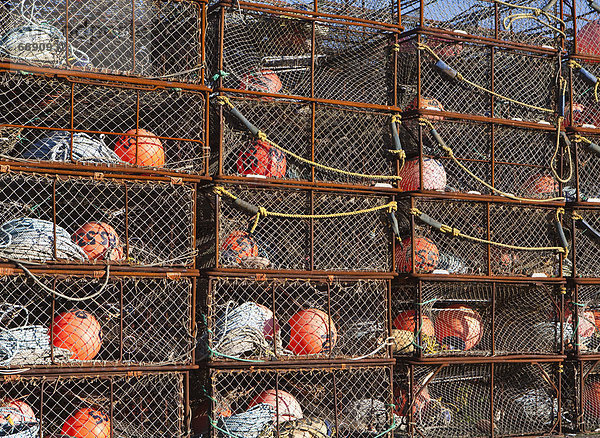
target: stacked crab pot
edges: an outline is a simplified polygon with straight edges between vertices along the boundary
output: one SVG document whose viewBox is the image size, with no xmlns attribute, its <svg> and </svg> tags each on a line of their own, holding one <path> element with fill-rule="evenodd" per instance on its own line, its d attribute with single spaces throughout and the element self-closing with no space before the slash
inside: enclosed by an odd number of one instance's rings
<svg viewBox="0 0 600 438">
<path fill-rule="evenodd" d="M 24 0 L 4 3 L 0 16 L 0 272 L 0 437 L 65 436 L 83 438 L 190 437 L 189 374 L 195 367 L 195 298 L 197 283 L 196 207 L 198 188 L 208 180 L 208 89 L 203 82 L 205 4 L 194 1 L 157 1 L 73 3 Z"/>
</svg>

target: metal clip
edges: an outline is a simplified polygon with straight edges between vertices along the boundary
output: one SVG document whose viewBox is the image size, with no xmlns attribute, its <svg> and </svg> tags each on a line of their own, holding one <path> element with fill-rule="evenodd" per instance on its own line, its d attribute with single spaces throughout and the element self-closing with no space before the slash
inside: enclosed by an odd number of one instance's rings
<svg viewBox="0 0 600 438">
<path fill-rule="evenodd" d="M 102 172 L 94 172 L 93 179 L 96 180 L 102 180 L 104 177 L 104 173 Z"/>
<path fill-rule="evenodd" d="M 182 177 L 171 177 L 170 179 L 170 183 L 174 185 L 181 185 L 183 184 L 183 180 Z"/>
<path fill-rule="evenodd" d="M 166 275 L 167 279 L 172 280 L 180 280 L 182 276 L 183 275 L 179 272 L 167 272 Z"/>
</svg>

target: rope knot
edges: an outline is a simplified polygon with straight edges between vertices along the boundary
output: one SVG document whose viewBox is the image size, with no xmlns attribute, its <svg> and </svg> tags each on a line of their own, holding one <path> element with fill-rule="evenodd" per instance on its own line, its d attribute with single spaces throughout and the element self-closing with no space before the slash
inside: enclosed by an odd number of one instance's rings
<svg viewBox="0 0 600 438">
<path fill-rule="evenodd" d="M 397 211 L 397 203 L 396 201 L 392 201 L 389 205 L 388 213 L 389 212 L 393 212 Z"/>
<path fill-rule="evenodd" d="M 411 208 L 410 211 L 411 214 L 416 216 L 420 216 L 422 213 L 419 209 L 415 208 Z"/>
<path fill-rule="evenodd" d="M 262 141 L 266 141 L 267 139 L 267 134 L 261 131 L 258 131 L 257 136 L 258 139 Z"/>
<path fill-rule="evenodd" d="M 217 102 L 221 105 L 226 105 L 230 108 L 233 108 L 233 105 L 230 100 L 227 96 L 218 96 L 217 98 Z"/>
<path fill-rule="evenodd" d="M 581 215 L 576 212 L 573 212 L 572 214 L 572 218 L 575 220 L 581 220 L 584 218 Z"/>
<path fill-rule="evenodd" d="M 401 122 L 402 118 L 400 114 L 396 114 L 392 115 L 392 122 L 395 123 L 401 124 Z"/>
<path fill-rule="evenodd" d="M 441 233 L 450 234 L 454 237 L 459 237 L 460 235 L 460 230 L 457 229 L 444 224 L 442 224 L 440 228 Z"/>
</svg>

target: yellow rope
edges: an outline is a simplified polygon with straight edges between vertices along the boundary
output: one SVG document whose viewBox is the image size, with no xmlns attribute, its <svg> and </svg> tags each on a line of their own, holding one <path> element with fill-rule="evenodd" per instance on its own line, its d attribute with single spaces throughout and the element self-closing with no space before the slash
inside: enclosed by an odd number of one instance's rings
<svg viewBox="0 0 600 438">
<path fill-rule="evenodd" d="M 583 217 L 575 211 L 572 214 L 572 218 L 575 220 L 583 220 Z"/>
<path fill-rule="evenodd" d="M 508 97 L 495 92 L 477 84 L 465 78 L 461 73 L 457 72 L 455 78 L 460 81 L 464 82 L 476 88 L 502 99 L 525 107 L 543 112 L 554 113 L 554 110 L 533 105 L 522 102 Z M 434 56 L 436 60 L 440 60 L 440 58 L 430 47 L 425 44 L 421 43 L 417 43 L 417 48 L 421 50 L 426 50 Z"/>
<path fill-rule="evenodd" d="M 261 140 L 267 143 L 273 147 L 293 157 L 299 161 L 325 170 L 355 177 L 371 179 L 396 180 L 401 180 L 402 176 L 386 175 L 373 175 L 347 171 L 329 166 L 318 163 L 300 156 L 270 140 L 265 132 L 259 131 L 257 137 Z M 228 106 L 230 108 L 234 108 L 234 106 L 230 100 L 230 99 L 225 96 L 218 96 L 217 101 L 219 104 Z M 391 150 L 389 151 L 397 155 L 398 159 L 403 161 L 400 168 L 401 170 L 404 166 L 406 156 L 404 151 L 399 151 Z"/>
<path fill-rule="evenodd" d="M 562 30 L 540 19 L 540 14 L 549 20 L 553 19 L 565 26 L 565 22 L 561 18 L 543 10 L 543 9 L 534 7 L 512 4 L 499 0 L 493 0 L 497 3 L 511 8 L 529 10 L 533 12 L 529 13 L 520 13 L 507 16 L 504 20 L 503 23 L 506 30 L 510 30 L 514 22 L 520 19 L 525 19 L 529 18 L 533 19 L 564 36 L 567 36 Z"/>
<path fill-rule="evenodd" d="M 588 144 L 592 144 L 592 141 L 585 137 L 580 135 L 581 134 L 576 134 L 573 141 L 578 143 L 582 142 Z"/>
<path fill-rule="evenodd" d="M 580 69 L 585 68 L 575 60 L 571 60 L 569 61 L 568 62 L 568 66 L 572 69 Z M 599 96 L 598 92 L 600 84 L 600 80 L 598 80 L 595 85 L 594 88 L 594 94 L 595 100 L 598 104 L 599 100 Z"/>
<path fill-rule="evenodd" d="M 560 197 L 544 199 L 525 198 L 516 196 L 500 190 L 489 184 L 471 171 L 456 158 L 452 149 L 446 145 L 446 146 L 439 145 L 456 164 L 466 173 L 487 188 L 500 195 L 514 200 L 528 202 L 549 202 L 564 201 L 565 197 Z M 422 118 L 418 120 L 423 124 L 427 124 L 431 129 L 435 129 L 432 123 L 426 119 Z"/>
<path fill-rule="evenodd" d="M 266 218 L 268 216 L 291 219 L 324 219 L 345 217 L 369 213 L 385 209 L 392 212 L 397 210 L 397 201 L 392 201 L 387 204 L 354 211 L 325 214 L 299 214 L 276 212 L 267 210 L 266 207 L 258 206 L 258 212 L 255 217 L 253 225 L 250 232 L 253 232 L 258 224 L 259 219 L 262 217 Z M 212 191 L 219 196 L 226 197 L 235 200 L 239 198 L 221 186 L 216 186 Z"/>
<path fill-rule="evenodd" d="M 567 154 L 569 161 L 569 177 L 562 179 L 558 174 L 555 168 L 554 164 L 557 158 L 560 147 L 560 140 L 561 128 L 564 117 L 559 116 L 557 120 L 558 127 L 557 130 L 557 137 L 555 150 L 550 165 L 551 170 L 555 178 L 562 183 L 566 183 L 570 181 L 573 175 L 573 164 L 571 154 L 570 147 L 568 143 L 566 145 Z"/>
<path fill-rule="evenodd" d="M 480 243 L 492 245 L 510 249 L 528 251 L 556 251 L 560 253 L 564 253 L 566 248 L 560 247 L 525 247 L 501 243 L 485 239 L 479 238 L 462 233 L 459 229 L 442 224 L 440 231 L 445 234 L 449 234 L 455 237 L 459 237 Z M 418 217 L 423 213 L 415 208 L 410 210 L 411 214 Z"/>
</svg>

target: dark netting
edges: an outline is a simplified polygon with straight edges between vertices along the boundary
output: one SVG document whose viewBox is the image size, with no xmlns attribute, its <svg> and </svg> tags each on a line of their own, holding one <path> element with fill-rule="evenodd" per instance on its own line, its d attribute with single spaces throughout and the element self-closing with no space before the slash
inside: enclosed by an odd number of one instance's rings
<svg viewBox="0 0 600 438">
<path fill-rule="evenodd" d="M 562 387 L 563 393 L 564 430 L 570 432 L 585 432 L 590 433 L 597 432 L 600 427 L 600 377 L 598 364 L 597 360 L 586 360 L 582 361 L 574 361 L 566 363 Z"/>
<path fill-rule="evenodd" d="M 300 15 L 278 15 L 241 9 L 217 9 L 209 17 L 207 36 L 207 54 L 209 77 L 215 80 L 222 77 L 224 87 L 266 93 L 276 93 L 306 97 L 378 104 L 389 104 L 391 73 L 389 69 L 392 35 L 379 29 L 354 25 L 318 22 L 314 22 L 314 41 L 313 36 L 313 22 L 305 19 Z M 219 29 L 220 13 L 225 14 L 223 35 Z M 311 61 L 314 48 L 314 71 Z M 311 85 L 314 72 L 314 93 Z M 222 58 L 222 69 L 218 62 Z M 222 53 L 218 47 L 222 43 Z"/>
<path fill-rule="evenodd" d="M 43 262 L 53 260 L 76 262 L 127 262 L 134 265 L 159 266 L 188 265 L 192 263 L 195 252 L 193 246 L 193 214 L 195 186 L 107 180 L 95 181 L 90 179 L 76 178 L 55 179 L 43 176 L 5 173 L 0 178 L 0 190 L 4 199 L 0 214 L 2 237 L 0 244 L 0 257 L 11 259 Z"/>
<path fill-rule="evenodd" d="M 30 438 L 41 436 L 117 436 L 125 438 L 182 437 L 189 436 L 185 419 L 184 374 L 171 372 L 158 374 L 139 374 L 135 376 L 67 377 L 23 378 L 14 382 L 5 379 L 0 385 L 4 399 L 0 407 L 0 417 L 4 436 Z M 11 417 L 13 425 L 7 420 L 7 416 Z"/>
<path fill-rule="evenodd" d="M 560 25 L 560 3 L 547 0 L 537 0 L 533 1 L 517 0 L 509 0 L 503 4 L 497 3 L 492 0 L 451 0 L 447 1 L 435 0 L 424 0 L 421 7 L 421 0 L 400 0 L 402 19 L 402 24 L 406 30 L 412 29 L 421 25 L 438 29 L 463 33 L 490 38 L 497 38 L 507 41 L 539 46 L 546 46 L 557 47 Z M 537 8 L 541 9 L 549 6 L 548 15 L 542 14 L 538 16 L 533 9 Z M 525 14 L 522 18 L 510 21 L 515 14 Z M 424 21 L 419 20 L 422 12 Z M 544 25 L 540 21 L 549 24 Z M 523 6 L 529 9 L 518 7 Z"/>
<path fill-rule="evenodd" d="M 437 282 L 423 281 L 421 285 L 422 302 L 419 302 L 419 283 L 398 285 L 392 289 L 392 323 L 395 355 L 403 355 L 442 356 L 536 354 L 558 354 L 561 350 L 560 301 L 557 289 L 551 286 L 510 283 Z"/>
<path fill-rule="evenodd" d="M 208 151 L 205 141 L 205 123 L 201 116 L 205 110 L 205 96 L 201 93 L 191 92 L 180 89 L 129 88 L 110 82 L 94 82 L 86 83 L 82 80 L 52 79 L 13 72 L 1 72 L 0 77 L 0 154 L 8 159 L 62 162 L 71 162 L 117 166 L 135 165 L 160 170 L 164 169 L 192 173 L 204 173 Z"/>
<path fill-rule="evenodd" d="M 558 157 L 554 157 L 556 147 L 557 133 L 552 130 L 523 128 L 502 125 L 435 117 L 427 119 L 431 125 L 421 120 L 411 119 L 403 121 L 399 130 L 402 144 L 408 156 L 405 166 L 399 173 L 403 178 L 398 184 L 402 190 L 407 191 L 420 189 L 453 192 L 489 194 L 496 195 L 507 194 L 522 198 L 547 200 L 561 197 L 560 186 L 552 170 L 559 170 L 562 148 L 560 148 Z M 432 126 L 452 153 L 442 148 L 432 133 Z M 419 155 L 422 151 L 423 157 L 423 179 L 421 182 Z M 419 128 L 422 128 L 422 144 L 419 138 Z"/>
<path fill-rule="evenodd" d="M 153 2 L 145 0 L 128 1 L 124 0 L 87 3 L 66 3 L 50 0 L 39 3 L 29 0 L 5 2 L 0 19 L 3 34 L 0 40 L 0 56 L 5 60 L 13 63 L 131 74 L 195 82 L 200 82 L 202 65 L 200 22 L 203 7 L 198 3 L 189 1 L 163 1 Z"/>
<path fill-rule="evenodd" d="M 406 201 L 398 204 L 398 216 L 401 236 L 396 245 L 396 261 L 399 272 L 410 272 L 412 268 L 412 252 L 410 222 L 411 216 L 415 216 L 415 270 L 427 274 L 440 269 L 443 273 L 484 275 L 488 274 L 488 249 L 490 260 L 490 274 L 505 276 L 560 276 L 560 255 L 565 253 L 556 228 L 557 219 L 562 222 L 562 215 L 558 214 L 556 208 L 532 207 L 523 205 L 450 200 L 437 200 L 429 198 L 414 198 L 414 211 Z M 445 232 L 441 232 L 430 224 L 432 219 L 448 227 Z"/>
<path fill-rule="evenodd" d="M 388 272 L 391 267 L 391 239 L 388 212 L 391 205 L 389 198 L 378 196 L 317 192 L 302 190 L 249 188 L 241 186 L 227 186 L 225 190 L 239 199 L 258 207 L 264 207 L 268 214 L 257 219 L 256 215 L 237 207 L 227 195 L 220 196 L 217 209 L 218 219 L 218 258 L 220 266 L 226 268 L 279 269 L 334 271 L 369 271 Z M 214 214 L 210 213 L 211 205 L 207 204 L 200 214 L 200 228 L 208 230 L 213 229 Z M 200 249 L 202 264 L 210 263 L 215 249 L 208 239 Z M 290 217 L 279 217 L 276 213 L 282 213 Z"/>
<path fill-rule="evenodd" d="M 192 281 L 185 279 L 178 281 L 159 279 L 112 278 L 107 282 L 103 279 L 79 278 L 58 279 L 49 277 L 40 278 L 43 287 L 24 277 L 3 277 L 2 286 L 6 292 L 0 301 L 0 366 L 7 368 L 62 366 L 134 365 L 190 364 L 195 341 L 191 320 L 192 316 L 190 310 Z M 52 307 L 53 290 L 58 294 Z"/>
<path fill-rule="evenodd" d="M 211 371 L 212 437 L 234 435 L 249 438 L 287 436 L 298 434 L 333 435 L 366 437 L 379 434 L 386 435 L 393 424 L 391 402 L 392 395 L 390 369 L 386 367 L 363 367 L 342 369 L 300 369 L 292 371 L 277 370 L 237 371 Z"/>
<path fill-rule="evenodd" d="M 397 156 L 389 151 L 395 148 L 392 138 L 392 114 L 320 104 L 312 104 L 290 101 L 230 97 L 230 101 L 237 111 L 258 129 L 267 135 L 268 142 L 257 138 L 225 107 L 219 122 L 223 128 L 223 140 L 214 137 L 215 148 L 220 147 L 223 164 L 223 173 L 227 175 L 313 181 L 312 171 L 314 166 L 314 180 L 319 182 L 372 185 L 379 183 L 389 184 L 395 181 Z M 213 153 L 214 168 L 219 157 L 219 148 Z M 314 133 L 314 157 L 312 151 L 312 143 Z M 314 131 L 311 125 L 314 114 Z"/>
<path fill-rule="evenodd" d="M 574 225 L 573 234 L 575 245 L 575 268 L 577 277 L 599 277 L 599 264 L 597 255 L 600 242 L 600 213 L 598 210 L 577 208 L 572 215 Z"/>
<path fill-rule="evenodd" d="M 569 190 L 565 194 L 569 196 L 568 200 L 575 201 L 578 194 L 579 200 L 593 202 L 600 199 L 600 155 L 594 150 L 600 142 L 600 137 L 591 133 L 585 132 L 581 132 L 570 136 L 573 145 L 572 150 L 573 161 L 577 168 L 577 182 L 573 179 L 569 184 Z"/>
<path fill-rule="evenodd" d="M 209 347 L 214 361 L 230 360 L 238 358 L 262 361 L 276 358 L 280 360 L 384 358 L 388 357 L 387 298 L 388 282 L 381 280 L 338 281 L 330 283 L 303 280 L 278 280 L 260 281 L 244 278 L 215 278 L 210 281 L 208 316 Z"/>
<path fill-rule="evenodd" d="M 394 400 L 398 415 L 406 422 L 412 419 L 415 434 L 428 437 L 453 437 L 488 436 L 493 432 L 498 436 L 517 436 L 521 435 L 536 436 L 551 434 L 558 431 L 559 388 L 558 365 L 550 363 L 515 363 L 511 364 L 443 365 L 417 365 L 396 367 L 394 379 Z M 492 382 L 492 366 L 494 373 Z"/>
<path fill-rule="evenodd" d="M 398 104 L 404 111 L 419 108 L 417 103 L 418 67 L 420 68 L 422 108 L 508 119 L 554 122 L 555 97 L 558 73 L 559 59 L 558 55 L 543 55 L 523 50 L 499 48 L 480 43 L 418 34 L 420 35 L 400 39 L 398 55 Z M 490 112 L 493 100 L 495 113 Z M 492 95 L 491 90 L 503 97 Z M 455 73 L 459 73 L 461 77 L 455 77 Z M 418 55 L 420 51 L 420 67 Z"/>
</svg>

